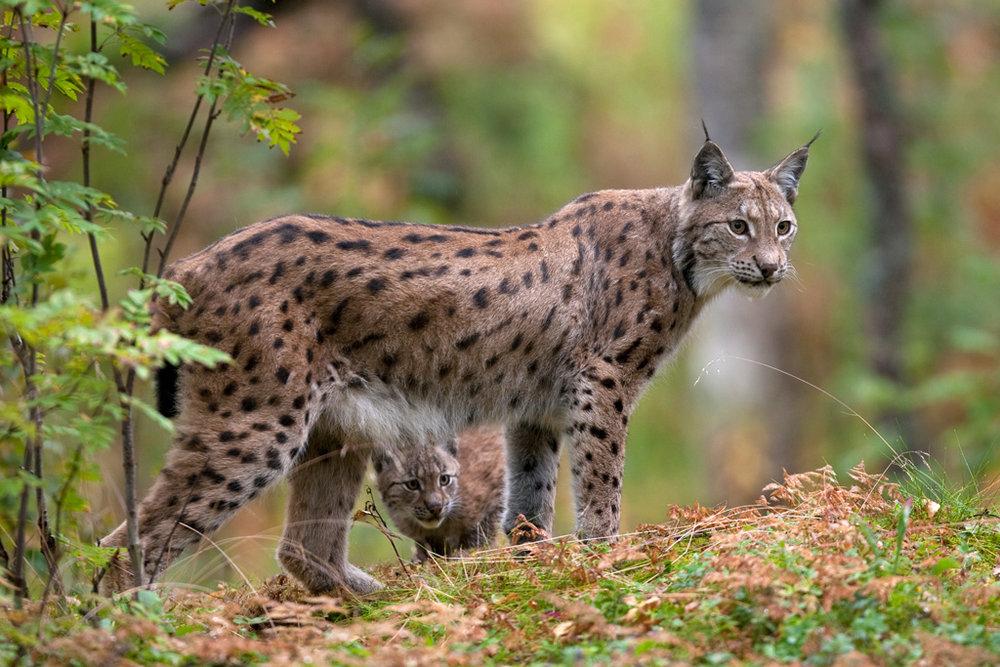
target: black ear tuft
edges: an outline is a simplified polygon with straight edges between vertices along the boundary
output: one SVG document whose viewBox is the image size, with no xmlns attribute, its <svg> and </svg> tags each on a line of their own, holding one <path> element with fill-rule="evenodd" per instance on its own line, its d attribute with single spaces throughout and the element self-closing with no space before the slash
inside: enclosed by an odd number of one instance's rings
<svg viewBox="0 0 1000 667">
<path fill-rule="evenodd" d="M 715 196 L 724 189 L 733 177 L 734 172 L 729 162 L 719 147 L 714 142 L 706 141 L 694 160 L 691 173 L 692 191 L 692 199 Z"/>
<path fill-rule="evenodd" d="M 794 203 L 797 196 L 799 182 L 806 166 L 810 147 L 820 135 L 818 131 L 811 140 L 791 153 L 778 163 L 765 172 L 770 179 L 774 182 L 790 204 Z"/>
</svg>

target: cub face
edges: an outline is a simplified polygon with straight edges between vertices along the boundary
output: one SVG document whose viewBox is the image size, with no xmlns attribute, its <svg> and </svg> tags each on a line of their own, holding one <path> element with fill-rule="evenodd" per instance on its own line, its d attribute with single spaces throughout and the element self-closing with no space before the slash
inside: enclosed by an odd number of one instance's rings
<svg viewBox="0 0 1000 667">
<path fill-rule="evenodd" d="M 698 296 L 712 296 L 731 284 L 750 296 L 761 296 L 794 270 L 788 258 L 798 227 L 792 205 L 796 198 L 799 180 L 805 168 L 810 142 L 790 154 L 775 166 L 765 171 L 734 171 L 719 147 L 707 140 L 695 159 L 680 216 L 680 232 L 673 248 L 675 261 Z"/>
<path fill-rule="evenodd" d="M 447 518 L 457 502 L 459 466 L 456 441 L 452 438 L 446 442 L 404 447 L 396 450 L 376 454 L 373 458 L 377 485 L 382 498 L 394 519 L 410 518 L 425 529 L 437 529 Z"/>
</svg>

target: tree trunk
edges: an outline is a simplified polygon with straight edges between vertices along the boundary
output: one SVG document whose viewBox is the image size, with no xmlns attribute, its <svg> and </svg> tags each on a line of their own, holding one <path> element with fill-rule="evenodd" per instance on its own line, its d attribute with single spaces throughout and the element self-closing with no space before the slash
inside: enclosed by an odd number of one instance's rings
<svg viewBox="0 0 1000 667">
<path fill-rule="evenodd" d="M 765 482 L 780 477 L 782 467 L 796 467 L 801 392 L 793 381 L 765 368 L 734 360 L 717 364 L 719 373 L 704 373 L 696 391 L 703 392 L 709 409 L 702 416 L 708 429 L 701 439 L 707 442 L 707 475 L 713 500 L 737 503 L 754 499 Z M 696 4 L 694 47 L 695 84 L 701 104 L 701 111 L 712 139 L 721 146 L 737 169 L 762 168 L 769 160 L 752 154 L 750 146 L 752 128 L 766 109 L 764 78 L 775 31 L 772 5 L 741 0 L 706 0 Z M 727 354 L 764 362 L 795 373 L 795 360 L 786 354 L 794 346 L 790 285 L 781 285 L 764 299 L 751 302 L 736 293 L 725 294 L 707 309 L 698 328 L 693 349 L 696 370 Z"/>
<path fill-rule="evenodd" d="M 865 167 L 870 185 L 871 207 L 871 238 L 869 255 L 866 259 L 866 290 L 865 323 L 869 345 L 869 364 L 873 373 L 894 386 L 902 386 L 908 381 L 902 352 L 905 317 L 911 289 L 911 268 L 913 241 L 912 217 L 905 184 L 906 146 L 896 83 L 878 24 L 881 4 L 878 0 L 842 0 L 841 16 L 846 47 L 858 93 L 860 136 Z M 890 408 L 877 417 L 885 437 L 901 436 L 907 448 L 921 448 L 912 415 L 900 409 Z"/>
</svg>

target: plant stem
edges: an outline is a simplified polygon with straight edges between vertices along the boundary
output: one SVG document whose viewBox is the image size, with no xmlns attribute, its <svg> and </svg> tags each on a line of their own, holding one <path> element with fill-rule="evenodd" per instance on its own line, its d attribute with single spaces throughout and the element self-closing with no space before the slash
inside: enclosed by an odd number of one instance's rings
<svg viewBox="0 0 1000 667">
<path fill-rule="evenodd" d="M 128 540 L 128 549 L 133 568 L 135 586 L 140 589 L 144 584 L 144 573 L 142 547 L 140 540 L 135 488 L 136 466 L 134 447 L 133 413 L 129 399 L 133 394 L 135 373 L 130 371 L 127 381 L 123 385 L 121 375 L 117 368 L 113 369 L 121 401 L 125 410 L 121 425 L 122 449 L 122 458 L 125 480 L 126 521 Z"/>
<path fill-rule="evenodd" d="M 15 293 L 16 281 L 13 260 L 8 243 L 5 242 L 0 250 L 0 305 L 6 304 Z M 15 587 L 15 601 L 20 607 L 21 586 L 12 566 L 23 562 L 17 553 L 23 552 L 23 522 L 18 520 L 17 529 L 21 536 L 21 540 L 15 542 L 15 557 L 12 563 L 6 549 L 0 540 L 0 555 L 3 561 L 3 568 L 8 572 L 11 581 Z M 11 116 L 11 112 L 4 110 L 2 114 L 2 121 L 3 133 L 6 134 Z M 0 211 L 0 226 L 7 227 L 7 208 L 3 207 Z M 7 87 L 7 68 L 0 73 L 0 85 Z M 8 30 L 6 37 L 9 41 L 13 28 L 13 18 L 10 23 L 2 26 Z M 0 190 L 0 195 L 6 201 L 8 191 L 5 184 Z M 8 56 L 8 50 L 6 45 L 3 52 L 4 61 Z M 27 501 L 23 498 L 22 503 Z"/>
<path fill-rule="evenodd" d="M 130 400 L 134 392 L 135 372 L 131 369 L 123 383 L 120 373 L 115 367 L 115 377 L 121 397 L 124 416 L 121 427 L 123 464 L 125 471 L 125 494 L 128 547 L 135 575 L 135 584 L 137 588 L 144 586 L 144 570 L 136 506 L 133 414 Z M 195 170 L 185 198 L 181 213 L 171 230 L 166 249 L 162 252 L 157 277 L 161 275 L 180 220 L 182 220 L 193 193 L 211 126 L 217 113 L 214 101 L 201 140 L 195 166 Z M 163 204 L 166 190 L 169 186 L 201 105 L 204 95 L 198 95 L 181 139 L 175 150 L 174 158 L 167 167 L 161 185 L 153 215 L 158 218 Z M 227 25 L 232 25 L 234 0 L 228 0 L 206 64 L 205 76 L 209 75 L 214 64 L 220 41 Z M 148 271 L 153 239 L 153 233 L 142 235 L 144 242 L 142 273 L 139 283 L 139 289 L 145 288 L 145 275 Z M 231 30 L 224 46 L 228 51 L 232 41 L 233 34 Z"/>
<path fill-rule="evenodd" d="M 196 156 L 193 171 L 184 199 L 168 235 L 164 248 L 160 252 L 160 258 L 156 275 L 161 277 L 169 259 L 170 252 L 177 237 L 196 187 L 209 136 L 213 123 L 220 113 L 217 109 L 219 100 L 217 96 L 210 106 Z M 223 47 L 228 53 L 234 37 L 235 17 L 230 14 L 235 2 L 231 0 L 227 5 L 219 33 L 216 37 L 217 41 L 225 26 L 228 18 L 229 22 L 229 32 Z M 219 42 L 213 43 L 213 56 Z"/>
<path fill-rule="evenodd" d="M 159 217 L 165 200 L 165 194 L 171 182 L 183 151 L 189 138 L 205 95 L 198 94 L 181 138 L 175 149 L 173 158 L 166 168 L 153 212 L 153 218 Z M 216 34 L 212 43 L 203 76 L 209 76 L 213 67 L 220 42 L 226 26 L 232 16 L 235 0 L 228 1 Z M 142 235 L 145 242 L 143 253 L 142 270 L 143 275 L 148 272 L 154 235 L 153 231 Z M 139 289 L 143 289 L 145 284 L 145 278 L 140 278 Z M 232 33 L 225 46 L 227 51 L 231 43 Z M 161 253 L 161 263 L 163 257 L 166 253 Z"/>
<path fill-rule="evenodd" d="M 24 567 L 26 544 L 27 513 L 29 500 L 29 486 L 25 483 L 22 488 L 19 500 L 18 518 L 15 532 L 14 561 L 11 570 L 12 579 L 15 589 L 14 603 L 17 610 L 22 607 L 23 599 L 28 597 L 27 583 L 24 574 Z M 33 449 L 26 440 L 24 455 L 21 468 L 23 472 L 31 471 Z"/>
<path fill-rule="evenodd" d="M 93 115 L 93 108 L 96 86 L 96 80 L 90 76 L 87 81 L 87 87 L 84 120 L 86 124 L 81 147 L 82 159 L 83 185 L 87 187 L 91 186 L 90 161 L 90 140 L 91 134 L 90 125 Z M 95 234 L 88 232 L 88 239 L 97 282 L 101 299 L 102 311 L 107 311 L 109 307 L 109 300 L 105 277 Z M 90 53 L 97 53 L 97 25 L 92 17 L 90 23 Z M 94 211 L 92 205 L 88 204 L 83 216 L 87 221 L 92 223 L 94 219 Z"/>
<path fill-rule="evenodd" d="M 194 193 L 196 187 L 210 132 L 214 121 L 220 113 L 217 109 L 218 100 L 214 100 L 210 107 L 197 152 L 190 182 L 183 201 L 164 247 L 160 254 L 160 259 L 156 275 L 161 277 L 167 263 L 169 255 Z"/>
<path fill-rule="evenodd" d="M 37 354 L 33 347 L 17 336 L 12 336 L 11 343 L 22 367 L 24 376 L 25 398 L 34 432 L 26 443 L 24 461 L 26 471 L 32 473 L 38 481 L 35 495 L 38 527 L 40 534 L 40 547 L 49 569 L 50 576 L 61 591 L 62 585 L 58 577 L 58 564 L 56 556 L 55 540 L 49 529 L 44 491 L 40 483 L 43 478 L 42 459 L 44 439 L 44 415 L 38 403 L 38 390 L 34 377 L 37 371 Z M 33 107 L 35 131 L 35 163 L 44 165 L 43 144 L 44 118 L 42 111 L 46 110 L 57 67 L 62 34 L 70 12 L 62 11 L 57 37 L 53 50 L 53 61 L 45 103 L 41 105 L 38 77 L 38 67 L 32 51 L 33 42 L 30 31 L 30 23 L 25 21 L 22 11 L 18 8 L 17 13 L 25 59 L 25 74 Z M 25 550 L 25 532 L 27 516 L 27 484 L 22 491 L 17 531 L 16 576 L 18 589 L 15 601 L 19 606 L 22 597 L 28 593 L 23 573 L 23 565 Z M 39 282 L 32 279 L 31 307 L 37 305 L 39 294 Z M 36 240 L 40 237 L 36 230 L 31 236 Z M 40 179 L 44 182 L 44 174 L 40 174 Z"/>
</svg>

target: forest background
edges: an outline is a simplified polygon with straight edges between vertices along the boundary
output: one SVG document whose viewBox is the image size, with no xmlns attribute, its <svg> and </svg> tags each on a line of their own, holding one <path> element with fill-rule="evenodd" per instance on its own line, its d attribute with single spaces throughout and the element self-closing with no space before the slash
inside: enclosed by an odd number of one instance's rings
<svg viewBox="0 0 1000 667">
<path fill-rule="evenodd" d="M 1000 6 L 990 2 L 890 2 L 869 17 L 854 17 L 823 0 L 759 2 L 542 1 L 287 0 L 276 3 L 243 3 L 273 13 L 276 28 L 239 16 L 231 54 L 250 71 L 288 85 L 301 133 L 287 155 L 221 119 L 207 143 L 196 189 L 171 255 L 180 258 L 253 221 L 297 211 L 432 223 L 504 226 L 537 221 L 580 193 L 597 189 L 654 187 L 682 183 L 701 140 L 700 117 L 738 169 L 766 167 L 821 129 L 796 204 L 800 230 L 793 257 L 799 275 L 759 302 L 728 295 L 712 305 L 684 351 L 656 380 L 631 423 L 624 483 L 623 528 L 663 520 L 670 503 L 748 503 L 783 470 L 814 469 L 828 462 L 843 472 L 863 458 L 880 470 L 902 451 L 928 452 L 931 464 L 953 478 L 989 486 L 1000 474 L 1000 211 Z M 163 74 L 122 66 L 128 97 L 104 89 L 95 99 L 94 118 L 126 142 L 125 154 L 94 148 L 91 180 L 127 210 L 149 212 L 190 112 L 194 86 L 218 23 L 218 9 L 188 2 L 171 10 L 159 0 L 136 1 L 137 15 L 166 34 Z M 170 578 L 203 583 L 234 576 L 233 563 L 250 576 L 273 574 L 286 493 L 283 487 L 250 505 L 214 539 L 232 560 L 211 549 L 181 563 Z M 118 443 L 108 443 L 73 510 L 81 544 L 104 535 L 124 518 Z M 109 292 L 118 299 L 136 279 L 118 271 L 136 264 L 143 242 L 131 229 L 111 227 L 102 245 Z M 170 435 L 140 410 L 135 433 L 139 496 L 162 465 Z M 100 303 L 86 238 L 71 243 L 61 285 Z M 49 176 L 77 178 L 80 145 L 56 137 L 45 144 Z M 386 561 L 393 553 L 381 533 L 360 523 L 351 535 L 354 562 Z M 560 480 L 557 533 L 571 530 L 570 494 L 566 473 Z M 185 187 L 168 190 L 161 216 L 170 220 L 185 203 Z M 195 168 L 194 150 L 180 160 L 175 179 L 185 184 Z M 54 446 L 47 453 L 58 471 L 74 452 Z M 891 450 L 843 405 L 870 419 L 895 450 Z M 4 462 L 16 465 L 21 448 L 4 445 Z M 152 387 L 140 381 L 138 395 L 153 403 Z M 69 37 L 71 45 L 84 44 L 86 30 Z M 81 110 L 58 98 L 63 112 Z"/>
</svg>

